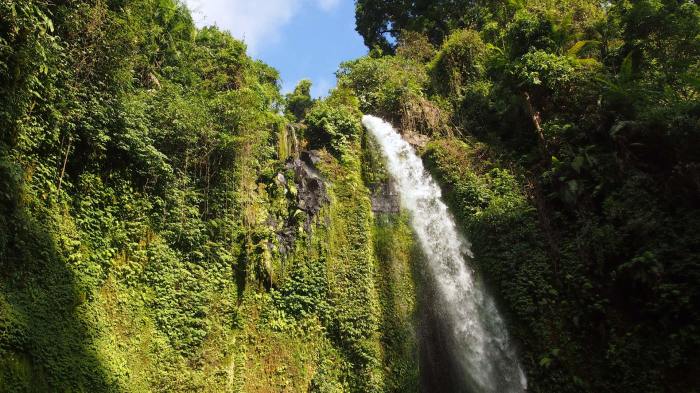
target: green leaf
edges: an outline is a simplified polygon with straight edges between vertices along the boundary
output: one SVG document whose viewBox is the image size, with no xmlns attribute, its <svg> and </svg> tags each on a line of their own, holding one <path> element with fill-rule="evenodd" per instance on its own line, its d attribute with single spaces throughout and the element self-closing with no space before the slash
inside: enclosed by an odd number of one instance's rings
<svg viewBox="0 0 700 393">
<path fill-rule="evenodd" d="M 53 32 L 54 30 L 54 26 L 52 21 L 47 15 L 43 14 L 42 14 L 44 22 L 49 32 Z"/>
<path fill-rule="evenodd" d="M 549 367 L 552 362 L 552 359 L 546 356 L 539 360 L 539 365 L 546 368 Z"/>
<path fill-rule="evenodd" d="M 575 43 L 572 47 L 567 50 L 567 54 L 568 56 L 577 57 L 578 53 L 586 47 L 590 45 L 596 45 L 600 44 L 600 42 L 595 40 L 583 40 Z"/>
<path fill-rule="evenodd" d="M 632 76 L 633 66 L 632 56 L 633 52 L 630 52 L 624 59 L 620 69 L 620 77 L 625 80 L 629 80 Z"/>
<path fill-rule="evenodd" d="M 679 76 L 680 79 L 689 84 L 694 88 L 697 90 L 700 90 L 700 78 L 696 76 L 689 74 L 686 73 Z"/>
<path fill-rule="evenodd" d="M 638 124 L 634 121 L 621 121 L 616 123 L 611 127 L 610 134 L 613 138 L 614 137 L 621 131 L 628 126 L 632 126 Z"/>
</svg>

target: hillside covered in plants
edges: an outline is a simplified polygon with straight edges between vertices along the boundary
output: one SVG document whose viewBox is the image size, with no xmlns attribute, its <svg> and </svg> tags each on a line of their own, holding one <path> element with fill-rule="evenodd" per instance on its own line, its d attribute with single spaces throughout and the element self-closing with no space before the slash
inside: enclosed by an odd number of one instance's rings
<svg viewBox="0 0 700 393">
<path fill-rule="evenodd" d="M 700 188 L 698 165 L 700 141 L 700 9 L 693 1 L 529 1 L 493 2 L 449 1 L 415 2 L 365 0 L 357 3 L 357 27 L 372 51 L 368 57 L 342 64 L 338 83 L 355 91 L 364 112 L 380 114 L 405 130 L 430 136 L 423 153 L 472 245 L 475 265 L 489 283 L 509 318 L 511 332 L 519 341 L 531 391 L 558 392 L 676 392 L 698 390 L 698 339 Z"/>
<path fill-rule="evenodd" d="M 279 72 L 249 55 L 245 44 L 216 27 L 197 28 L 187 7 L 177 0 L 0 0 L 0 392 L 420 392 L 463 391 L 438 380 L 441 366 L 428 362 L 443 350 L 426 330 L 437 314 L 431 314 L 431 282 L 410 215 L 402 206 L 378 143 L 361 124 L 363 114 L 377 115 L 392 123 L 415 148 L 442 189 L 443 198 L 471 247 L 470 271 L 484 281 L 502 313 L 527 379 L 527 392 L 697 392 L 700 383 L 700 6 L 689 0 L 590 1 L 356 0 L 356 26 L 368 49 L 368 55 L 339 65 L 336 87 L 325 98 L 311 98 L 311 82 L 302 80 L 290 94 L 282 94 Z"/>
</svg>

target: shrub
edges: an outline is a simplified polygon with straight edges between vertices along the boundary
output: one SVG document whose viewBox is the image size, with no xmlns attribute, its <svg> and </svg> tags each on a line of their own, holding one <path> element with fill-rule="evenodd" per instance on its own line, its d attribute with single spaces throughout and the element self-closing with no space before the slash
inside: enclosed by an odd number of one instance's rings
<svg viewBox="0 0 700 393">
<path fill-rule="evenodd" d="M 353 89 L 359 100 L 360 108 L 364 113 L 373 113 L 389 118 L 400 111 L 405 100 L 410 97 L 418 97 L 423 95 L 423 87 L 428 79 L 427 75 L 423 66 L 415 61 L 400 57 L 387 56 L 379 58 L 364 57 L 359 59 L 341 64 L 338 74 L 338 86 Z"/>
<path fill-rule="evenodd" d="M 332 106 L 325 102 L 319 102 L 310 110 L 306 118 L 307 126 L 308 124 L 307 135 L 309 142 L 309 147 L 314 148 L 328 147 L 334 154 L 342 153 L 350 143 L 357 141 L 362 130 L 358 115 L 346 107 L 342 107 Z"/>
<path fill-rule="evenodd" d="M 544 14 L 531 12 L 524 10 L 517 11 L 513 20 L 507 27 L 505 34 L 505 39 L 508 44 L 508 51 L 510 58 L 516 58 L 521 56 L 529 51 L 538 49 L 545 50 L 554 50 L 556 47 L 554 37 L 554 25 Z"/>
<path fill-rule="evenodd" d="M 555 91 L 565 87 L 577 78 L 576 73 L 577 68 L 576 59 L 566 56 L 561 56 L 540 50 L 532 52 L 529 52 L 524 55 L 514 64 L 512 72 L 520 86 L 531 88 L 543 87 L 551 91 Z"/>
<path fill-rule="evenodd" d="M 292 115 L 297 121 L 301 121 L 309 110 L 313 104 L 313 100 L 310 95 L 310 90 L 313 83 L 309 80 L 306 79 L 299 82 L 292 93 L 286 95 L 287 104 L 287 113 Z"/>
<path fill-rule="evenodd" d="M 426 63 L 434 57 L 437 49 L 433 46 L 425 35 L 417 32 L 404 30 L 398 38 L 398 44 L 396 50 L 396 55 L 408 59 L 421 63 Z"/>
<path fill-rule="evenodd" d="M 485 72 L 484 63 L 487 51 L 486 45 L 481 39 L 478 33 L 472 30 L 458 30 L 450 35 L 429 65 L 429 71 L 434 89 L 444 95 L 460 96 L 468 84 L 482 78 Z"/>
</svg>

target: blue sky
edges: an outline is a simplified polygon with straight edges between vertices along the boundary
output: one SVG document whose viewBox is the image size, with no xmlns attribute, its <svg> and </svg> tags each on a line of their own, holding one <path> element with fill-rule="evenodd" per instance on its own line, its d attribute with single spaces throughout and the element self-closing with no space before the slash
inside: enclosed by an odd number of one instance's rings
<svg viewBox="0 0 700 393">
<path fill-rule="evenodd" d="M 306 78 L 313 80 L 312 95 L 317 96 L 325 95 L 335 84 L 335 72 L 342 61 L 354 59 L 367 53 L 360 36 L 354 31 L 354 0 L 184 0 L 193 12 L 193 16 L 198 26 L 215 25 L 230 32 L 237 38 L 244 40 L 248 45 L 250 55 L 267 63 L 279 70 L 283 83 L 282 88 L 283 92 L 290 92 L 299 80 Z"/>
</svg>

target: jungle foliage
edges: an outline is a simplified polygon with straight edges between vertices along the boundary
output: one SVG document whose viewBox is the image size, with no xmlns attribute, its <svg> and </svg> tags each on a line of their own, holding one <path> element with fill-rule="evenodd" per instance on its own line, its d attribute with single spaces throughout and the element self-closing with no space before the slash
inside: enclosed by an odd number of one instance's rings
<svg viewBox="0 0 700 393">
<path fill-rule="evenodd" d="M 529 391 L 562 392 L 694 391 L 698 385 L 700 270 L 700 205 L 700 8 L 694 1 L 658 0 L 597 2 L 572 0 L 555 2 L 538 0 L 486 2 L 475 1 L 421 2 L 358 0 L 358 31 L 374 50 L 370 56 L 342 64 L 338 83 L 355 91 L 365 112 L 383 115 L 405 131 L 433 135 L 422 154 L 442 184 L 447 199 L 473 245 L 476 267 L 489 283 L 507 315 L 511 331 L 521 345 L 521 353 L 529 378 Z"/>
<path fill-rule="evenodd" d="M 377 151 L 359 123 L 362 112 L 382 115 L 408 133 L 428 136 L 422 155 L 444 188 L 446 199 L 472 243 L 476 267 L 499 300 L 521 354 L 532 392 L 691 392 L 700 384 L 698 314 L 700 299 L 700 205 L 700 10 L 695 1 L 657 0 L 597 2 L 580 0 L 446 1 L 357 0 L 357 28 L 371 50 L 370 55 L 340 65 L 337 88 L 325 99 L 311 99 L 310 82 L 303 80 L 291 94 L 280 95 L 278 72 L 246 55 L 246 45 L 216 28 L 195 28 L 188 10 L 178 0 L 0 0 L 0 392 L 172 392 L 269 391 L 349 392 L 414 391 L 419 388 L 414 325 L 419 289 L 413 279 L 417 255 L 407 216 L 371 212 L 371 188 L 388 180 Z"/>
<path fill-rule="evenodd" d="M 387 292 L 377 289 L 379 252 L 390 256 L 387 243 L 376 244 L 368 191 L 361 178 L 359 109 L 357 98 L 339 91 L 324 101 L 311 100 L 308 80 L 287 97 L 280 95 L 278 72 L 246 55 L 246 45 L 216 28 L 196 29 L 188 10 L 177 0 L 52 1 L 34 0 L 0 0 L 0 392 L 127 392 L 264 391 L 357 392 L 383 391 L 386 379 L 397 385 L 398 372 L 410 374 L 412 358 L 390 346 L 410 346 L 410 341 L 388 341 L 379 330 L 393 311 L 383 306 Z M 310 173 L 321 175 L 324 192 L 317 194 L 319 211 L 308 207 Z M 303 146 L 315 147 L 320 161 L 302 163 L 299 158 Z M 410 315 L 382 331 L 410 328 Z M 401 364 L 396 372 L 384 365 Z M 385 362 L 384 350 L 394 354 Z"/>
</svg>

